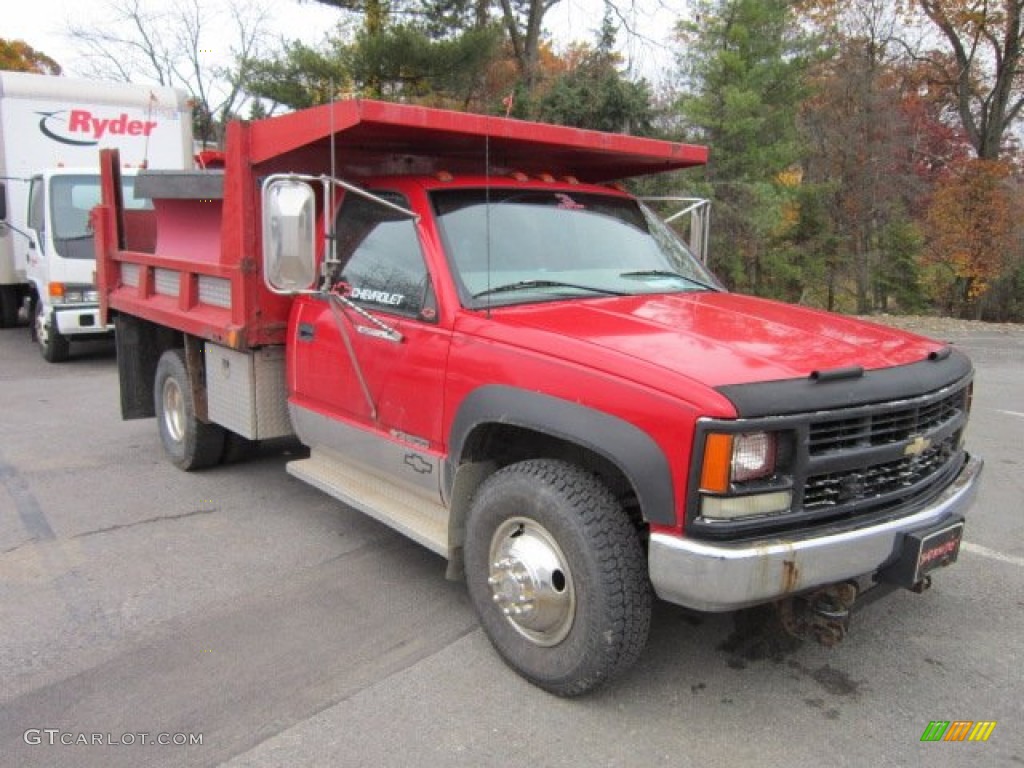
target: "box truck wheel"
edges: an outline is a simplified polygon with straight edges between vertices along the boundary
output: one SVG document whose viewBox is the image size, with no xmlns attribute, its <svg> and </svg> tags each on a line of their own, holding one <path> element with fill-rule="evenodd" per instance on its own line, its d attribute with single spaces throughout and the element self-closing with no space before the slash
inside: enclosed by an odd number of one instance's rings
<svg viewBox="0 0 1024 768">
<path fill-rule="evenodd" d="M 225 432 L 219 425 L 203 422 L 197 418 L 194 397 L 183 350 L 173 349 L 163 353 L 157 365 L 154 387 L 154 402 L 160 436 L 165 450 L 175 465 L 186 471 L 205 468 L 219 463 L 224 448 Z"/>
<path fill-rule="evenodd" d="M 0 328 L 8 328 L 13 327 L 17 324 L 19 307 L 19 292 L 17 286 L 11 285 L 4 285 L 0 287 Z"/>
<path fill-rule="evenodd" d="M 531 460 L 508 466 L 487 478 L 471 502 L 466 529 L 465 562 L 468 591 L 482 625 L 494 647 L 512 668 L 541 688 L 562 696 L 579 695 L 601 685 L 633 664 L 646 644 L 651 612 L 651 590 L 639 535 L 608 488 L 595 476 L 573 464 L 554 460 Z"/>
<path fill-rule="evenodd" d="M 64 362 L 68 360 L 70 355 L 70 342 L 56 329 L 53 316 L 47 319 L 44 306 L 42 301 L 36 300 L 34 303 L 35 309 L 33 321 L 34 325 L 34 334 L 42 356 L 47 362 L 54 363 Z"/>
</svg>

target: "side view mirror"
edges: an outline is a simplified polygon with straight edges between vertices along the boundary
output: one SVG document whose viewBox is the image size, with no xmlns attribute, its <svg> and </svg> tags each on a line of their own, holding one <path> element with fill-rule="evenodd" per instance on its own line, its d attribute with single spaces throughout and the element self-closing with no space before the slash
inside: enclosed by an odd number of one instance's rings
<svg viewBox="0 0 1024 768">
<path fill-rule="evenodd" d="M 6 184 L 0 183 L 0 221 L 5 221 L 7 217 Z"/>
<path fill-rule="evenodd" d="M 264 278 L 269 288 L 278 293 L 289 294 L 312 289 L 316 276 L 316 234 L 315 230 L 316 214 L 315 193 L 308 183 L 292 178 L 272 175 L 264 183 L 262 193 L 262 214 Z"/>
</svg>

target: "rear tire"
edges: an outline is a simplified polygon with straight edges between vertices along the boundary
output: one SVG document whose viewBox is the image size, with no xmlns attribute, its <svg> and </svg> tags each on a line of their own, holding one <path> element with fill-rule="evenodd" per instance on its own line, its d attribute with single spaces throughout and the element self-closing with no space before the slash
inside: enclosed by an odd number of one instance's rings
<svg viewBox="0 0 1024 768">
<path fill-rule="evenodd" d="M 555 460 L 533 460 L 507 466 L 484 481 L 473 500 L 467 521 L 465 559 L 468 590 L 484 630 L 501 657 L 528 681 L 558 696 L 576 696 L 595 689 L 629 668 L 643 651 L 649 630 L 652 598 L 643 549 L 638 533 L 611 492 L 597 477 L 575 465 Z"/>
<path fill-rule="evenodd" d="M 224 449 L 225 430 L 218 425 L 201 421 L 197 418 L 193 393 L 183 350 L 173 349 L 163 353 L 157 365 L 154 387 L 154 404 L 161 440 L 168 456 L 175 465 L 186 471 L 206 468 L 219 463 Z"/>
<path fill-rule="evenodd" d="M 35 309 L 33 320 L 34 335 L 42 356 L 47 362 L 54 363 L 66 362 L 70 356 L 70 341 L 56 330 L 53 315 L 48 320 L 45 316 L 43 303 L 38 300 L 34 303 Z"/>
<path fill-rule="evenodd" d="M 18 320 L 19 304 L 19 291 L 17 286 L 9 285 L 4 285 L 0 287 L 0 328 L 10 328 L 15 326 Z"/>
</svg>

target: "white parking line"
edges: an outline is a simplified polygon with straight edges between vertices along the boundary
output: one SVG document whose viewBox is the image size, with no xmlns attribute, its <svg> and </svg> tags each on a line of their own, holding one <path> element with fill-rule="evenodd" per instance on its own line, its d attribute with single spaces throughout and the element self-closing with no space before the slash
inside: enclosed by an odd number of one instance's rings
<svg viewBox="0 0 1024 768">
<path fill-rule="evenodd" d="M 998 413 L 1024 418 L 1024 413 L 1017 412 L 1004 410 L 996 409 Z"/>
<path fill-rule="evenodd" d="M 986 547 L 970 542 L 965 541 L 961 543 L 961 549 L 976 555 L 998 561 L 1018 566 L 1019 567 L 1024 567 L 1024 557 L 1020 557 L 1004 554 Z"/>
</svg>

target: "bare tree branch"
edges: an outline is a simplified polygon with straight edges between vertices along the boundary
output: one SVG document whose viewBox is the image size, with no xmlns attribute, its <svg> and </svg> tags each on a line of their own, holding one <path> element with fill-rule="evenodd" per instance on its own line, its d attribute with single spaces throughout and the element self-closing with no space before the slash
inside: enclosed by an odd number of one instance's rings
<svg viewBox="0 0 1024 768">
<path fill-rule="evenodd" d="M 167 10 L 157 13 L 145 9 L 142 0 L 111 0 L 102 21 L 71 25 L 67 30 L 88 65 L 88 73 L 94 77 L 129 82 L 153 82 L 185 89 L 196 104 L 197 139 L 220 142 L 226 121 L 235 115 L 246 100 L 245 82 L 252 60 L 262 55 L 269 40 L 267 29 L 271 14 L 266 0 L 233 0 L 227 11 L 219 13 L 201 0 L 179 0 Z"/>
</svg>

